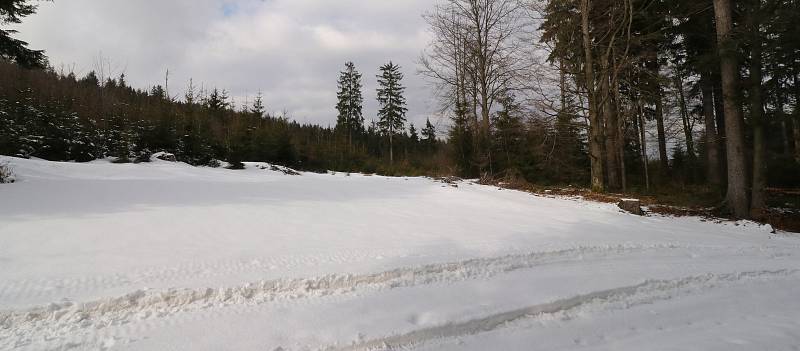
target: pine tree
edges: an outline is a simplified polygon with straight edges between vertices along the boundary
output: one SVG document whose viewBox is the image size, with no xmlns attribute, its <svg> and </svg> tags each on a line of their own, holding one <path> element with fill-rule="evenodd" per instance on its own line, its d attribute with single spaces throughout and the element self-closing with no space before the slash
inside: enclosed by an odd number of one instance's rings
<svg viewBox="0 0 800 351">
<path fill-rule="evenodd" d="M 731 0 L 713 0 L 719 50 L 725 121 L 725 130 L 727 149 L 728 173 L 728 184 L 727 203 L 736 218 L 749 218 L 750 212 L 745 156 L 744 133 L 744 121 L 742 109 L 738 100 L 740 76 L 738 59 L 735 50 L 732 4 Z"/>
<path fill-rule="evenodd" d="M 265 114 L 265 107 L 263 103 L 263 96 L 262 92 L 259 92 L 254 101 L 251 110 L 250 108 L 250 112 L 254 115 L 259 118 L 263 118 Z"/>
<path fill-rule="evenodd" d="M 0 59 L 7 60 L 14 62 L 26 68 L 45 68 L 47 59 L 42 50 L 32 50 L 27 47 L 28 43 L 11 37 L 12 33 L 16 35 L 17 31 L 12 29 L 0 29 Z M 23 18 L 36 12 L 37 5 L 28 4 L 29 0 L 5 0 L 0 2 L 0 25 L 15 24 L 19 24 Z"/>
<path fill-rule="evenodd" d="M 452 119 L 452 124 L 449 131 L 449 144 L 452 145 L 453 158 L 458 168 L 461 175 L 467 177 L 473 176 L 477 174 L 474 161 L 475 153 L 472 137 L 474 130 L 470 127 L 470 122 L 467 116 L 467 108 L 462 102 L 456 105 L 455 113 Z"/>
<path fill-rule="evenodd" d="M 225 109 L 229 108 L 230 104 L 227 91 L 223 90 L 221 92 L 216 88 L 214 88 L 211 93 L 208 97 L 205 102 L 207 108 L 213 111 L 221 111 Z"/>
<path fill-rule="evenodd" d="M 95 71 L 90 71 L 85 77 L 80 80 L 80 83 L 84 84 L 88 86 L 95 87 L 99 86 L 99 80 Z"/>
<path fill-rule="evenodd" d="M 409 129 L 409 136 L 411 140 L 414 144 L 416 144 L 420 141 L 418 132 L 417 131 L 413 123 L 411 123 Z"/>
<path fill-rule="evenodd" d="M 155 85 L 151 90 L 150 95 L 159 99 L 166 99 L 166 92 L 164 88 L 160 85 Z"/>
<path fill-rule="evenodd" d="M 427 143 L 425 144 L 431 145 L 435 144 L 436 140 L 436 131 L 435 127 L 431 124 L 429 117 L 426 121 L 426 125 L 422 132 L 423 140 Z"/>
<path fill-rule="evenodd" d="M 193 83 L 193 79 L 190 79 L 189 82 L 187 89 L 185 93 L 185 100 L 187 105 L 192 105 L 196 102 L 195 100 L 196 98 L 195 87 Z"/>
<path fill-rule="evenodd" d="M 502 108 L 492 119 L 494 129 L 492 146 L 494 150 L 493 154 L 496 156 L 493 160 L 495 165 L 494 169 L 503 169 L 507 172 L 507 176 L 511 176 L 515 175 L 519 172 L 522 165 L 522 160 L 526 153 L 524 148 L 525 138 L 525 126 L 520 113 L 520 107 L 515 101 L 513 96 L 509 96 L 500 99 Z"/>
<path fill-rule="evenodd" d="M 336 129 L 342 131 L 346 132 L 348 139 L 348 144 L 351 148 L 353 135 L 363 131 L 364 120 L 362 110 L 363 101 L 362 92 L 361 74 L 357 71 L 353 62 L 347 62 L 345 65 L 345 71 L 341 72 L 338 84 L 338 102 L 336 106 L 338 113 Z"/>
<path fill-rule="evenodd" d="M 405 87 L 402 86 L 401 82 L 403 75 L 400 71 L 400 67 L 390 62 L 380 68 L 382 74 L 377 76 L 379 87 L 377 90 L 378 100 L 380 107 L 378 112 L 379 120 L 378 124 L 384 134 L 388 135 L 390 148 L 390 163 L 393 163 L 393 136 L 397 131 L 405 129 L 406 100 L 403 94 Z"/>
</svg>

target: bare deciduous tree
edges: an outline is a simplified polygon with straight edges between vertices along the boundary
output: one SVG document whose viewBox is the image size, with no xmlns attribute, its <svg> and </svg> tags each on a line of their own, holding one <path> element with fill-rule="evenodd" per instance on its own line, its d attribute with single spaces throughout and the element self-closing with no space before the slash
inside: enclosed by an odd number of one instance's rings
<svg viewBox="0 0 800 351">
<path fill-rule="evenodd" d="M 422 56 L 420 73 L 433 80 L 442 95 L 445 109 L 461 104 L 469 108 L 473 123 L 477 124 L 478 130 L 485 135 L 489 131 L 491 113 L 497 103 L 515 89 L 522 72 L 521 48 L 518 36 L 522 31 L 522 3 L 517 0 L 447 0 L 425 16 L 435 38 Z"/>
</svg>

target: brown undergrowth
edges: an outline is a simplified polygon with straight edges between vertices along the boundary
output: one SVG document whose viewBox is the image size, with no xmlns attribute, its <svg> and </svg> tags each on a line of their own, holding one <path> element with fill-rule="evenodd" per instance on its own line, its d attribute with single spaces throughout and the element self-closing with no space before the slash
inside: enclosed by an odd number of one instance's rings
<svg viewBox="0 0 800 351">
<path fill-rule="evenodd" d="M 586 200 L 604 203 L 618 203 L 621 199 L 630 198 L 635 198 L 640 200 L 643 206 L 647 206 L 647 212 L 662 215 L 679 217 L 694 216 L 716 221 L 728 221 L 733 220 L 719 204 L 721 201 L 699 190 L 693 196 L 677 197 L 668 192 L 657 194 L 627 193 L 597 193 L 581 187 L 567 186 L 542 186 L 529 183 L 523 180 L 511 179 L 499 179 L 483 178 L 478 182 L 481 184 L 522 191 L 542 196 L 582 198 Z M 770 200 L 769 209 L 752 220 L 757 222 L 770 225 L 776 229 L 788 232 L 800 233 L 800 189 L 785 189 L 769 188 L 768 192 Z"/>
</svg>

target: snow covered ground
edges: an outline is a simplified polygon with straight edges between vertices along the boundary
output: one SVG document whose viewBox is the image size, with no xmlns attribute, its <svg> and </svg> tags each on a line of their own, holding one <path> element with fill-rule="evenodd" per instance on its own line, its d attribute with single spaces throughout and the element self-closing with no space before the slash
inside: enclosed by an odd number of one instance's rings
<svg viewBox="0 0 800 351">
<path fill-rule="evenodd" d="M 429 179 L 336 174 L 286 175 L 252 163 L 243 171 L 201 168 L 161 161 L 137 165 L 59 163 L 0 157 L 14 168 L 18 183 L 0 185 L 0 349 L 41 350 L 396 350 L 800 350 L 800 238 L 751 223 L 716 223 L 694 218 L 639 217 L 622 213 L 612 205 L 542 197 L 463 182 L 457 188 Z"/>
</svg>

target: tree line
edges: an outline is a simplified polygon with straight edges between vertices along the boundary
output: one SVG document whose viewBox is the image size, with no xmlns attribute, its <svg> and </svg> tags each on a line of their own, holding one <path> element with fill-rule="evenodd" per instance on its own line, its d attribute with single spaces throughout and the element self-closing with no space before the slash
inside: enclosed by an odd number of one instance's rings
<svg viewBox="0 0 800 351">
<path fill-rule="evenodd" d="M 800 17 L 800 3 L 790 0 L 692 0 L 444 0 L 425 16 L 435 38 L 421 58 L 422 72 L 439 88 L 442 111 L 452 116 L 451 141 L 462 153 L 456 157 L 463 173 L 495 175 L 517 174 L 534 181 L 548 172 L 537 169 L 526 171 L 527 159 L 536 158 L 549 169 L 559 168 L 558 180 L 580 180 L 594 191 L 649 191 L 653 188 L 682 190 L 688 185 L 699 186 L 720 199 L 721 209 L 738 218 L 760 217 L 767 208 L 767 186 L 797 186 L 800 182 L 800 94 L 800 33 L 793 22 Z M 551 146 L 536 149 L 536 144 Z"/>
<path fill-rule="evenodd" d="M 258 161 L 276 163 L 305 170 L 320 171 L 331 170 L 389 174 L 430 174 L 447 173 L 447 163 L 439 156 L 447 145 L 436 140 L 434 127 L 429 125 L 421 137 L 415 129 L 407 130 L 397 127 L 403 125 L 397 104 L 392 101 L 386 105 L 386 117 L 367 127 L 355 120 L 364 121 L 361 116 L 342 114 L 335 128 L 299 123 L 285 115 L 277 115 L 267 112 L 260 94 L 248 105 L 236 106 L 225 89 L 199 89 L 190 82 L 181 98 L 167 96 L 165 87 L 158 85 L 146 90 L 132 88 L 126 81 L 125 74 L 102 81 L 94 71 L 79 79 L 72 73 L 57 72 L 53 68 L 30 70 L 9 62 L 0 62 L 0 124 L 0 154 L 22 157 L 36 157 L 50 160 L 83 162 L 109 157 L 119 163 L 147 161 L 152 153 L 163 151 L 175 154 L 178 160 L 194 165 L 215 166 L 225 160 L 234 168 L 242 168 L 242 161 Z M 339 107 L 343 112 L 351 109 L 340 102 Z M 392 153 L 400 150 L 399 157 L 391 157 Z M 393 132 L 393 139 L 386 135 L 387 131 Z"/>
<path fill-rule="evenodd" d="M 194 165 L 217 166 L 221 160 L 227 161 L 231 168 L 243 168 L 243 161 L 271 162 L 313 171 L 334 170 L 389 174 L 422 174 L 429 175 L 449 173 L 449 164 L 445 155 L 446 144 L 437 140 L 435 129 L 429 120 L 421 135 L 413 125 L 406 129 L 406 110 L 400 67 L 390 62 L 381 68 L 377 97 L 381 105 L 377 121 L 366 127 L 363 119 L 360 75 L 350 62 L 340 78 L 337 109 L 339 114 L 335 128 L 299 123 L 291 120 L 285 111 L 281 116 L 267 112 L 261 93 L 250 103 L 237 106 L 226 90 L 198 88 L 190 79 L 182 97 L 168 95 L 166 85 L 156 85 L 149 89 L 137 89 L 129 85 L 124 74 L 111 78 L 103 68 L 80 77 L 51 67 L 43 51 L 29 49 L 27 43 L 13 38 L 14 31 L 3 29 L 0 33 L 0 109 L 0 154 L 22 157 L 37 157 L 50 160 L 83 162 L 110 157 L 116 162 L 146 162 L 152 153 L 162 151 L 174 153 L 178 160 Z M 23 18 L 35 13 L 36 5 L 24 0 L 11 0 L 0 5 L 0 24 L 20 23 Z"/>
</svg>

